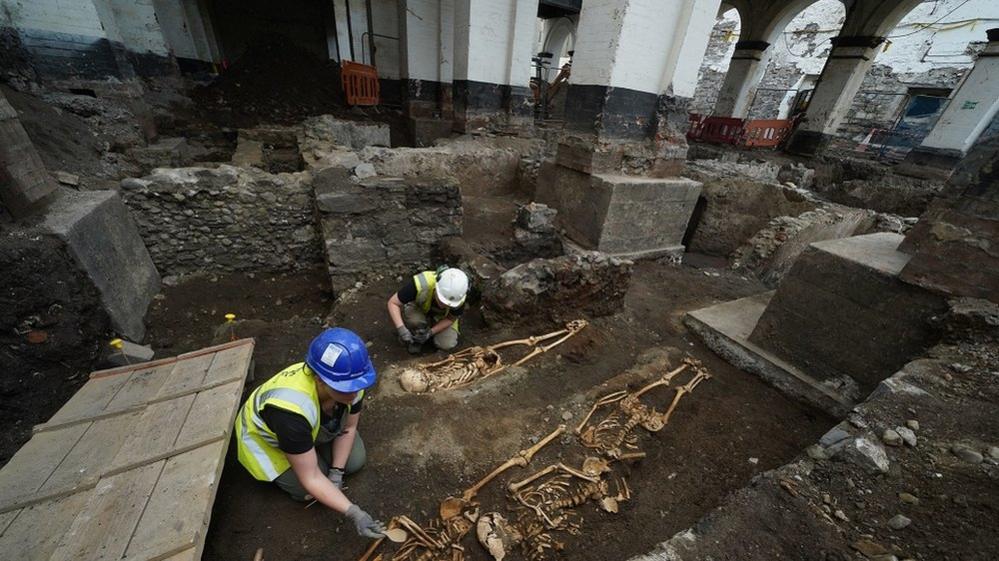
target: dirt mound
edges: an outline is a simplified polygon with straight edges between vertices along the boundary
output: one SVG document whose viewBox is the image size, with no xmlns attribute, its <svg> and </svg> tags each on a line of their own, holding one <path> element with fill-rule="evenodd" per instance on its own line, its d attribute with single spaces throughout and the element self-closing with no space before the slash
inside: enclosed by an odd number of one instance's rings
<svg viewBox="0 0 999 561">
<path fill-rule="evenodd" d="M 192 96 L 208 120 L 240 127 L 253 126 L 261 122 L 276 123 L 293 123 L 311 115 L 343 112 L 345 107 L 340 82 L 339 66 L 335 61 L 323 59 L 291 42 L 284 36 L 275 34 L 263 37 L 253 44 L 212 83 L 194 90 Z"/>
</svg>

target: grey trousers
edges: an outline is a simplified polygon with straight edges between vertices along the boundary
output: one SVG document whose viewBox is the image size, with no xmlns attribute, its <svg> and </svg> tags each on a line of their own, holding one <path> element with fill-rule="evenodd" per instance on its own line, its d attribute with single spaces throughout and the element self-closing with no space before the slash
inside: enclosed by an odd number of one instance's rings
<svg viewBox="0 0 999 561">
<path fill-rule="evenodd" d="M 311 499 L 292 469 L 288 468 L 273 481 L 277 486 L 290 495 L 292 499 L 303 502 Z M 355 436 L 354 442 L 345 466 L 345 475 L 350 475 L 360 470 L 366 462 L 366 449 L 359 431 Z M 332 461 L 332 438 L 319 442 L 323 437 L 322 430 L 316 446 L 318 465 L 321 473 L 327 475 Z"/>
<path fill-rule="evenodd" d="M 406 303 L 403 308 L 403 317 L 405 325 L 412 330 L 415 329 L 421 329 L 429 327 L 427 315 L 413 303 Z M 453 349 L 457 346 L 459 332 L 454 324 L 450 327 L 440 332 L 433 337 L 434 344 L 438 349 L 447 351 Z"/>
</svg>

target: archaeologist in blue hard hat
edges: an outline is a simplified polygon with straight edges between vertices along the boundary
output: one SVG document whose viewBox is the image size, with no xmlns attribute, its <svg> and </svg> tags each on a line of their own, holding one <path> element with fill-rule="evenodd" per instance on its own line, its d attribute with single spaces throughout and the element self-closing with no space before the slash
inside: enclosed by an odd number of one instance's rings
<svg viewBox="0 0 999 561">
<path fill-rule="evenodd" d="M 458 343 L 460 317 L 464 311 L 469 284 L 467 275 L 458 268 L 443 268 L 437 271 L 427 271 L 421 272 L 408 279 L 388 301 L 388 311 L 401 343 L 407 345 L 411 353 L 419 352 L 425 342 L 432 339 L 435 346 L 442 350 L 452 350 Z"/>
<path fill-rule="evenodd" d="M 377 376 L 364 343 L 352 330 L 333 328 L 324 331 L 311 342 L 304 363 L 292 364 L 262 384 L 251 393 L 234 422 L 239 462 L 259 481 L 272 481 L 297 501 L 313 499 L 351 518 L 360 536 L 379 539 L 385 531 L 384 526 L 350 501 L 342 492 L 344 476 L 358 471 L 365 463 L 365 447 L 357 429 L 365 390 L 374 384 Z"/>
</svg>

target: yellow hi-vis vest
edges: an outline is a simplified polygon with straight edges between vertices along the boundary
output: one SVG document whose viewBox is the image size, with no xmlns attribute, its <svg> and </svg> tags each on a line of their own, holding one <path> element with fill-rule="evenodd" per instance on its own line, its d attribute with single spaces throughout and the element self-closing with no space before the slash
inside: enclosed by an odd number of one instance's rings
<svg viewBox="0 0 999 561">
<path fill-rule="evenodd" d="M 417 289 L 417 293 L 415 302 L 425 315 L 435 315 L 438 319 L 447 318 L 450 314 L 450 308 L 445 307 L 442 311 L 438 307 L 437 311 L 440 315 L 430 313 L 433 306 L 437 281 L 437 275 L 435 271 L 425 271 L 414 275 L 413 279 Z M 456 317 L 451 327 L 457 331 L 459 321 Z"/>
<path fill-rule="evenodd" d="M 238 450 L 238 460 L 257 480 L 272 481 L 291 466 L 284 453 L 279 449 L 277 437 L 259 415 L 265 406 L 275 407 L 304 416 L 311 425 L 313 442 L 318 435 L 320 424 L 320 404 L 314 374 L 304 363 L 296 363 L 278 373 L 252 392 L 235 420 L 235 432 Z"/>
</svg>

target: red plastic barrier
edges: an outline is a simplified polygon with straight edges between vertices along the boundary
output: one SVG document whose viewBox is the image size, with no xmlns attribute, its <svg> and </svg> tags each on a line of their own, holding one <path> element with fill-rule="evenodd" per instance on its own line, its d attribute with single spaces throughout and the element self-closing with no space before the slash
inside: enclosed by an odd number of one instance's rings
<svg viewBox="0 0 999 561">
<path fill-rule="evenodd" d="M 747 147 L 775 147 L 781 144 L 791 131 L 793 123 L 789 120 L 779 119 L 774 120 L 754 120 L 746 121 L 744 125 L 743 144 Z"/>
<path fill-rule="evenodd" d="M 346 99 L 347 105 L 362 105 L 367 106 L 379 104 L 380 90 L 376 67 L 349 61 L 341 61 L 341 80 Z"/>
<path fill-rule="evenodd" d="M 704 119 L 701 127 L 699 141 L 726 144 L 737 144 L 740 140 L 742 136 L 744 121 L 743 119 L 727 117 L 711 117 Z"/>
</svg>

